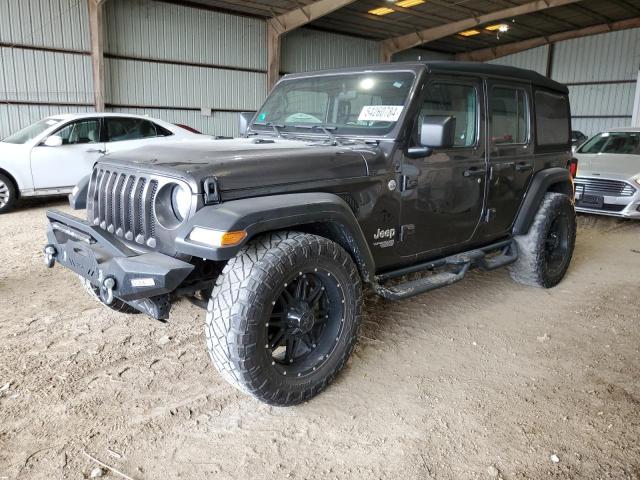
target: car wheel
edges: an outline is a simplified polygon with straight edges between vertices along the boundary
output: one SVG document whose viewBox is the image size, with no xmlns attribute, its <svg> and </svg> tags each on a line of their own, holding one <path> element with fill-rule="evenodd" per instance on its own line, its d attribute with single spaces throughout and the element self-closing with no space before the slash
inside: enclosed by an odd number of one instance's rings
<svg viewBox="0 0 640 480">
<path fill-rule="evenodd" d="M 284 406 L 300 403 L 316 395 L 328 385 L 345 364 L 355 345 L 361 317 L 362 291 L 360 276 L 352 259 L 344 249 L 326 238 L 297 232 L 283 232 L 270 234 L 252 241 L 227 263 L 212 292 L 206 320 L 206 334 L 209 353 L 215 366 L 225 379 L 238 388 L 269 404 Z"/>
<path fill-rule="evenodd" d="M 564 276 L 570 263 L 574 249 L 576 233 L 576 217 L 574 208 L 570 200 L 566 195 L 551 192 L 546 194 L 541 205 L 527 234 L 514 237 L 518 247 L 519 256 L 517 261 L 509 267 L 510 274 L 513 280 L 526 285 L 550 288 L 558 284 Z"/>
<path fill-rule="evenodd" d="M 17 190 L 15 185 L 12 180 L 4 175 L 0 174 L 0 214 L 6 213 L 12 209 L 15 205 L 17 198 Z"/>
<path fill-rule="evenodd" d="M 110 309 L 120 313 L 129 314 L 140 314 L 141 312 L 133 307 L 122 301 L 114 297 L 112 304 L 106 304 L 101 298 L 99 289 L 93 285 L 90 281 L 84 278 L 85 277 L 78 276 L 81 283 L 87 292 L 92 298 Z"/>
</svg>

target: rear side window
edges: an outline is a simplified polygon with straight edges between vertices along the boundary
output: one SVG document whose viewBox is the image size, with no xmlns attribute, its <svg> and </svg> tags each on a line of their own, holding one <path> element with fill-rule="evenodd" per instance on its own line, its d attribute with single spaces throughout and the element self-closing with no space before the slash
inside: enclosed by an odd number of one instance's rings
<svg viewBox="0 0 640 480">
<path fill-rule="evenodd" d="M 160 136 L 167 136 L 167 130 L 147 120 L 126 117 L 120 118 L 110 118 L 106 117 L 107 142 L 113 142 L 142 139 Z"/>
<path fill-rule="evenodd" d="M 542 146 L 547 145 L 566 145 L 570 142 L 569 115 L 569 106 L 568 97 L 565 95 L 539 90 L 535 93 L 537 144 Z"/>
<path fill-rule="evenodd" d="M 529 135 L 529 110 L 526 92 L 522 89 L 509 87 L 494 87 L 492 91 L 490 106 L 491 138 L 493 144 L 498 145 L 519 144 L 523 144 L 527 143 Z"/>
<path fill-rule="evenodd" d="M 439 83 L 434 83 L 429 86 L 425 100 L 420 112 L 417 125 L 421 125 L 425 116 L 452 116 L 455 120 L 455 130 L 454 147 L 470 147 L 476 144 L 477 130 L 477 96 L 476 89 L 472 86 L 459 84 Z"/>
</svg>

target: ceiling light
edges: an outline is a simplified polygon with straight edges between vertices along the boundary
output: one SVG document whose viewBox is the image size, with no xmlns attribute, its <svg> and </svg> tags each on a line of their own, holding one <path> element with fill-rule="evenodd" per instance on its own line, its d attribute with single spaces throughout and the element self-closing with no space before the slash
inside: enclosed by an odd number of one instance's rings
<svg viewBox="0 0 640 480">
<path fill-rule="evenodd" d="M 385 7 L 380 7 L 368 11 L 368 13 L 373 15 L 380 16 L 386 15 L 390 13 L 393 13 L 395 11 L 391 8 Z"/>
<path fill-rule="evenodd" d="M 407 8 L 415 6 L 421 4 L 425 3 L 425 0 L 403 0 L 395 2 L 397 3 L 395 4 L 400 7 Z"/>
<path fill-rule="evenodd" d="M 495 25 L 490 25 L 485 27 L 486 30 L 491 31 L 496 31 L 505 32 L 509 30 L 509 26 L 506 24 L 493 24 Z"/>
<path fill-rule="evenodd" d="M 458 33 L 458 35 L 460 35 L 464 37 L 468 37 L 480 34 L 480 31 L 475 29 L 470 29 L 472 30 L 463 31 Z"/>
</svg>

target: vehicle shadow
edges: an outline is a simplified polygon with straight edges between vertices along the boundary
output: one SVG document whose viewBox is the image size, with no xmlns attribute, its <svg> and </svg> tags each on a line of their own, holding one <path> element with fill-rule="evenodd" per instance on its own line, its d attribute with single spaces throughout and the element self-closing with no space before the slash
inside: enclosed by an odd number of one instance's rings
<svg viewBox="0 0 640 480">
<path fill-rule="evenodd" d="M 20 200 L 10 214 L 20 214 L 20 212 L 31 211 L 29 210 L 48 208 L 58 208 L 70 205 L 66 196 L 53 196 L 51 197 L 28 197 Z"/>
</svg>

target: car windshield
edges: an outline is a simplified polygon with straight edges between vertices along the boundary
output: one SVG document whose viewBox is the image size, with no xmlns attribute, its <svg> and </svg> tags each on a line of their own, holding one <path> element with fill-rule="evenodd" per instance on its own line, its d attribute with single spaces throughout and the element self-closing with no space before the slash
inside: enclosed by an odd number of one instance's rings
<svg viewBox="0 0 640 480">
<path fill-rule="evenodd" d="M 251 129 L 255 131 L 296 132 L 315 130 L 319 132 L 352 135 L 384 135 L 393 128 L 404 110 L 409 91 L 414 81 L 415 75 L 410 72 L 370 72 L 366 73 L 334 75 L 285 80 L 276 87 L 254 119 Z"/>
<path fill-rule="evenodd" d="M 597 154 L 601 153 L 612 154 L 640 155 L 640 132 L 604 132 L 593 137 L 588 141 L 579 149 L 578 153 L 591 154 Z"/>
<path fill-rule="evenodd" d="M 63 121 L 62 119 L 56 118 L 47 118 L 32 124 L 4 139 L 2 142 L 16 144 L 23 144 L 32 140 L 51 127 Z"/>
</svg>

